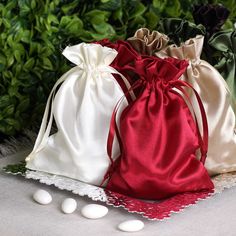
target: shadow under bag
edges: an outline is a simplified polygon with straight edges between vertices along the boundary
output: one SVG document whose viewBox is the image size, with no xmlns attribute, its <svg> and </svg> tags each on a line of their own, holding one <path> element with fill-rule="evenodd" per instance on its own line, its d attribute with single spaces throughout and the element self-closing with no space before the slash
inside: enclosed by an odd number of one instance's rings
<svg viewBox="0 0 236 236">
<path fill-rule="evenodd" d="M 108 139 L 108 153 L 111 157 L 113 139 L 116 133 L 119 137 L 121 149 L 121 155 L 114 161 L 111 159 L 110 169 L 103 179 L 108 179 L 106 189 L 133 197 L 154 200 L 162 199 L 180 193 L 196 191 L 209 190 L 214 188 L 213 184 L 204 166 L 207 151 L 208 135 L 207 121 L 204 109 L 198 94 L 188 83 L 178 80 L 189 64 L 185 61 L 172 58 L 162 59 L 154 57 L 143 57 L 135 62 L 135 68 L 140 77 L 138 81 L 132 85 L 133 89 L 139 87 L 141 92 L 137 98 L 123 110 L 120 117 L 119 124 L 119 133 L 116 122 L 116 114 L 119 108 L 119 102 L 113 112 Z M 203 128 L 203 137 L 201 137 L 198 127 L 182 95 L 188 96 L 184 91 L 184 87 L 191 88 L 197 97 L 202 116 Z M 196 159 L 196 152 L 200 149 L 201 153 L 201 160 Z"/>
</svg>

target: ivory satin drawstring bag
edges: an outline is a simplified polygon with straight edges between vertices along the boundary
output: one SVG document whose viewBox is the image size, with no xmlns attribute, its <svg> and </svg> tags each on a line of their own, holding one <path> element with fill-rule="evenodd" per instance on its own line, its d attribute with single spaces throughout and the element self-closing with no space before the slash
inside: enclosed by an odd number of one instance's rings
<svg viewBox="0 0 236 236">
<path fill-rule="evenodd" d="M 200 59 L 204 40 L 203 36 L 199 35 L 186 41 L 179 46 L 173 45 L 175 44 L 169 46 L 161 52 L 156 54 L 156 56 L 161 57 L 169 56 L 175 58 L 188 60 L 189 64 L 181 79 L 191 84 L 198 93 L 202 101 L 206 114 L 208 122 L 209 136 L 208 155 L 207 153 L 206 167 L 210 175 L 234 171 L 236 171 L 236 145 L 235 124 L 235 116 L 232 105 L 232 96 L 228 87 L 225 81 L 217 70 L 207 62 Z M 194 94 L 189 90 L 189 95 L 195 111 L 200 128 L 202 130 L 201 120 L 196 98 Z"/>
<path fill-rule="evenodd" d="M 82 43 L 74 46 L 68 47 L 63 51 L 63 55 L 76 66 L 66 73 L 57 81 L 52 90 L 48 99 L 40 130 L 33 150 L 26 159 L 27 164 L 26 167 L 30 169 L 68 177 L 92 184 L 97 185 L 101 183 L 109 165 L 109 159 L 107 155 L 107 138 L 111 116 L 114 107 L 118 101 L 124 94 L 120 86 L 112 74 L 120 74 L 128 88 L 129 84 L 124 77 L 115 69 L 109 66 L 117 55 L 117 51 L 113 49 L 96 44 L 90 44 Z M 53 119 L 54 119 L 58 130 L 55 134 L 50 135 Z M 119 146 L 116 139 L 113 146 L 115 157 L 119 154 Z M 122 104 L 127 105 L 126 99 L 124 99 Z"/>
</svg>

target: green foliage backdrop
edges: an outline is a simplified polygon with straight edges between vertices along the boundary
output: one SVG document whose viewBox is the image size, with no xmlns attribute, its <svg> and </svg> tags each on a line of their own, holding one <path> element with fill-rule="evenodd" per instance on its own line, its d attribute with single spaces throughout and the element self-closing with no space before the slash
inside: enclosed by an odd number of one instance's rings
<svg viewBox="0 0 236 236">
<path fill-rule="evenodd" d="M 233 0 L 220 1 L 162 0 L 96 0 L 92 1 L 82 0 L 12 0 L 2 0 L 0 3 L 0 134 L 9 135 L 13 135 L 20 132 L 24 129 L 40 122 L 47 97 L 54 83 L 69 67 L 66 61 L 61 55 L 61 51 L 66 45 L 71 44 L 78 43 L 82 41 L 89 42 L 107 38 L 112 40 L 125 38 L 132 35 L 139 27 L 147 27 L 151 29 L 155 29 L 160 19 L 164 17 L 179 17 L 192 21 L 192 16 L 191 11 L 193 4 L 210 2 L 212 3 L 221 2 L 231 10 L 230 18 L 223 27 L 227 28 L 232 27 L 236 16 L 236 7 Z"/>
</svg>

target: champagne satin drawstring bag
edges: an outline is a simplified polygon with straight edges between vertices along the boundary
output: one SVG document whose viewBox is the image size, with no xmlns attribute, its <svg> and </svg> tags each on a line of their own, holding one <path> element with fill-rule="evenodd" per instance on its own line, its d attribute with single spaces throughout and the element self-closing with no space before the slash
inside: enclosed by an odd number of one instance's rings
<svg viewBox="0 0 236 236">
<path fill-rule="evenodd" d="M 232 105 L 232 96 L 225 81 L 217 70 L 207 62 L 200 59 L 204 40 L 203 36 L 198 35 L 197 37 L 188 40 L 179 46 L 171 45 L 159 53 L 156 53 L 156 56 L 161 57 L 169 56 L 175 58 L 188 60 L 189 65 L 186 71 L 183 75 L 181 79 L 191 84 L 198 93 L 201 99 L 207 116 L 209 132 L 209 143 L 206 163 L 206 167 L 210 175 L 234 171 L 236 171 L 236 136 L 234 132 L 235 126 L 235 116 Z M 200 115 L 196 99 L 194 95 L 191 91 L 188 91 L 200 127 L 202 127 Z"/>
<path fill-rule="evenodd" d="M 26 159 L 27 163 L 26 167 L 33 170 L 43 171 L 53 174 L 65 176 L 96 185 L 100 184 L 109 165 L 109 161 L 106 148 L 108 131 L 112 112 L 117 102 L 124 94 L 120 86 L 111 73 L 117 74 L 123 78 L 125 84 L 130 87 L 124 76 L 114 69 L 110 65 L 117 55 L 117 51 L 113 49 L 96 44 L 90 44 L 82 43 L 74 46 L 68 47 L 63 51 L 63 55 L 76 66 L 63 75 L 55 84 L 48 99 L 40 130 L 33 150 Z M 55 134 L 49 135 L 54 118 L 58 130 Z M 119 155 L 119 144 L 115 141 L 113 147 L 115 156 Z M 123 104 L 128 104 L 124 98 Z"/>
</svg>

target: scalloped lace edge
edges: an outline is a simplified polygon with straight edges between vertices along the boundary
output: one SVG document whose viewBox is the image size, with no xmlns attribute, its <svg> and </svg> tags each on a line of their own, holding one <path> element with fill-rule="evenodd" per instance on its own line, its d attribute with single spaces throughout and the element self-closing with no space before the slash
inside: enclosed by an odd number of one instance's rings
<svg viewBox="0 0 236 236">
<path fill-rule="evenodd" d="M 196 204 L 200 201 L 205 200 L 216 194 L 222 193 L 226 189 L 236 186 L 236 172 L 221 174 L 211 178 L 215 186 L 214 191 L 204 191 L 197 193 L 187 193 L 179 194 L 173 197 L 166 199 L 162 201 L 145 201 L 133 198 L 109 191 L 104 189 L 100 187 L 81 182 L 80 181 L 61 176 L 54 175 L 47 173 L 36 171 L 27 170 L 25 174 L 26 175 L 22 174 L 25 178 L 37 180 L 41 183 L 48 185 L 53 185 L 58 188 L 62 190 L 72 191 L 71 192 L 80 196 L 86 196 L 95 201 L 100 201 L 105 203 L 114 207 L 122 207 L 126 210 L 131 213 L 137 213 L 150 220 L 159 220 L 161 221 L 170 218 L 172 214 L 179 213 L 188 208 Z M 21 173 L 14 173 L 19 174 Z"/>
</svg>

